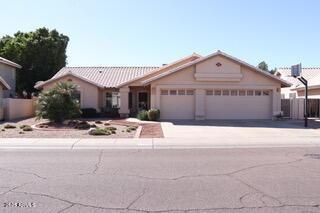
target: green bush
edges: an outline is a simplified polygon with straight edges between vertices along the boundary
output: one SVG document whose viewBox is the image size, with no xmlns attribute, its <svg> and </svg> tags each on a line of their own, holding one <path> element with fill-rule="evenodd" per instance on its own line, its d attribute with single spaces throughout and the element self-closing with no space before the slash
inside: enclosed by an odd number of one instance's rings
<svg viewBox="0 0 320 213">
<path fill-rule="evenodd" d="M 104 128 L 95 128 L 97 129 L 93 129 L 89 131 L 89 134 L 92 135 L 110 135 L 111 133 L 111 132 Z"/>
<path fill-rule="evenodd" d="M 13 129 L 17 127 L 15 125 L 7 124 L 3 127 L 6 129 Z"/>
<path fill-rule="evenodd" d="M 77 92 L 77 86 L 70 82 L 58 82 L 55 87 L 48 90 L 42 91 L 39 95 L 37 106 L 36 115 L 38 119 L 48 119 L 53 122 L 57 123 L 61 123 L 65 120 L 74 118 L 79 117 L 81 112 L 79 104 L 77 100 L 73 98 L 73 94 Z"/>
<path fill-rule="evenodd" d="M 147 121 L 148 119 L 148 111 L 143 110 L 139 112 L 137 116 L 138 119 L 141 120 Z"/>
<path fill-rule="evenodd" d="M 160 116 L 160 110 L 156 109 L 151 109 L 149 110 L 148 111 L 148 120 L 152 121 L 156 121 L 159 120 Z"/>
</svg>

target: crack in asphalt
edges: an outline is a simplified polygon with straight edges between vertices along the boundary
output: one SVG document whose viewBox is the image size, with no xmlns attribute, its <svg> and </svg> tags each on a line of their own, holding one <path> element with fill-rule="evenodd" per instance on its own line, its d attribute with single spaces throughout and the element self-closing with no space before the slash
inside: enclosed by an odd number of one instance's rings
<svg viewBox="0 0 320 213">
<path fill-rule="evenodd" d="M 96 173 L 98 170 L 100 166 L 102 158 L 103 152 L 103 150 L 100 150 L 97 163 L 94 165 L 94 169 L 91 174 L 96 174 Z"/>
<path fill-rule="evenodd" d="M 17 189 L 29 184 L 34 183 L 32 182 L 26 182 L 28 183 L 24 183 L 20 185 L 13 187 L 12 188 L 8 187 L 6 188 L 10 188 L 10 189 L 0 194 L 0 196 L 4 195 Z"/>
<path fill-rule="evenodd" d="M 126 210 L 132 210 L 142 212 L 147 212 L 149 211 L 135 209 L 131 209 L 118 207 L 106 207 L 96 206 L 88 204 L 84 204 L 79 202 L 75 202 L 58 197 L 46 194 L 40 193 L 34 193 L 23 191 L 11 191 L 11 193 L 18 193 L 22 194 L 38 196 L 43 197 L 49 198 L 63 202 L 67 203 L 74 206 L 77 205 L 85 207 L 89 207 L 94 208 L 106 210 L 117 210 L 121 211 Z M 143 195 L 139 195 L 138 198 L 135 198 L 133 203 L 137 201 L 136 200 L 140 199 Z M 66 209 L 62 210 L 65 211 Z M 71 206 L 68 207 L 71 208 Z"/>
<path fill-rule="evenodd" d="M 73 143 L 70 149 L 72 149 L 70 150 L 74 149 L 74 146 L 83 139 L 81 138 L 79 139 Z"/>
<path fill-rule="evenodd" d="M 39 175 L 35 173 L 31 172 L 21 171 L 9 169 L 4 168 L 0 168 L 0 170 L 1 170 L 14 173 L 18 173 L 23 174 L 32 175 L 36 177 L 41 179 L 45 180 L 48 178 Z"/>
<path fill-rule="evenodd" d="M 135 204 L 140 198 L 144 196 L 146 192 L 146 187 L 141 194 L 128 205 L 126 209 L 128 209 L 129 210 L 131 206 Z"/>
<path fill-rule="evenodd" d="M 238 207 L 224 207 L 208 208 L 180 209 L 158 210 L 146 210 L 140 209 L 130 208 L 130 204 L 127 208 L 115 207 L 105 207 L 97 206 L 75 202 L 64 199 L 50 195 L 38 193 L 33 193 L 22 191 L 12 191 L 12 193 L 22 193 L 24 194 L 45 197 L 61 201 L 70 204 L 70 206 L 64 209 L 59 211 L 60 213 L 64 211 L 73 206 L 77 205 L 85 207 L 107 210 L 121 211 L 130 210 L 140 212 L 150 213 L 171 212 L 185 212 L 196 211 L 227 210 L 232 210 L 253 209 L 273 208 L 294 207 L 308 207 L 319 208 L 320 206 L 319 204 L 309 205 L 298 204 L 294 205 L 293 204 L 287 205 L 283 204 L 279 206 L 271 206 L 249 207 L 244 207 L 246 206 Z M 145 194 L 145 192 L 141 194 L 136 198 L 135 198 L 131 205 L 131 206 Z"/>
<path fill-rule="evenodd" d="M 164 178 L 150 177 L 141 175 L 133 174 L 125 174 L 117 173 L 116 175 L 122 176 L 120 175 L 134 177 L 151 180 L 170 181 L 175 181 L 183 179 L 191 178 L 206 177 L 226 176 L 232 175 L 246 171 L 257 168 L 268 166 L 272 166 L 281 165 L 290 164 L 302 161 L 304 159 L 296 159 L 292 161 L 281 162 L 275 163 L 270 163 L 257 165 L 248 167 L 230 172 L 225 173 L 211 174 L 207 174 L 189 175 L 185 175 L 172 178 Z"/>
<path fill-rule="evenodd" d="M 73 207 L 75 204 L 72 204 L 58 211 L 57 213 L 61 213 L 64 212 L 69 209 Z"/>
</svg>

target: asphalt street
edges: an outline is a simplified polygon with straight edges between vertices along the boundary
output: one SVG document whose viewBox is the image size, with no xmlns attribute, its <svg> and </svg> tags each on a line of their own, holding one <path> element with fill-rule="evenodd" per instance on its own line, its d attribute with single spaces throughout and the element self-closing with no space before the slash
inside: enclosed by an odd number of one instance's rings
<svg viewBox="0 0 320 213">
<path fill-rule="evenodd" d="M 29 213 L 62 212 L 66 213 L 135 212 L 184 212 L 245 213 L 272 213 L 277 212 L 302 213 L 320 212 L 320 148 L 302 147 L 298 148 L 245 148 L 213 149 L 191 149 L 95 150 L 0 150 L 0 212 Z"/>
</svg>

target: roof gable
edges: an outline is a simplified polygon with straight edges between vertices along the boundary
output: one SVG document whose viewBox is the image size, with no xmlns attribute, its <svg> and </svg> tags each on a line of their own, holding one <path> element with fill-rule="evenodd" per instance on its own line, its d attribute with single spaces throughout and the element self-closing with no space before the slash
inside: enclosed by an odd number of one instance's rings
<svg viewBox="0 0 320 213">
<path fill-rule="evenodd" d="M 221 56 L 226 58 L 239 64 L 247 67 L 265 76 L 281 83 L 282 86 L 290 86 L 290 83 L 287 82 L 273 75 L 258 68 L 243 61 L 232 56 L 222 52 L 223 51 L 218 51 L 214 53 L 207 56 L 203 57 L 200 58 L 185 64 L 176 68 L 160 74 L 144 81 L 143 80 L 143 84 L 147 84 L 151 83 L 151 82 L 159 79 L 171 74 L 179 71 L 185 68 L 198 64 L 216 56 Z"/>
<path fill-rule="evenodd" d="M 193 54 L 180 59 L 171 63 L 165 65 L 156 69 L 149 73 L 147 73 L 131 80 L 118 85 L 119 88 L 131 84 L 140 80 L 147 79 L 145 78 L 151 77 L 166 71 L 182 65 L 195 60 L 202 57 L 202 56 L 196 53 L 193 53 Z"/>
</svg>

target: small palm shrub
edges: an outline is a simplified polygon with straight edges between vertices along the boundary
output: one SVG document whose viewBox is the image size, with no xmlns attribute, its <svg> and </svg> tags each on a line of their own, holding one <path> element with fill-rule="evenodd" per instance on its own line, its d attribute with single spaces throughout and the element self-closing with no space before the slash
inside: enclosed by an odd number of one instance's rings
<svg viewBox="0 0 320 213">
<path fill-rule="evenodd" d="M 45 91 L 41 92 L 38 99 L 37 106 L 36 115 L 38 119 L 48 119 L 53 122 L 57 123 L 61 123 L 65 120 L 74 118 L 79 117 L 81 113 L 79 104 L 77 100 L 73 98 L 73 94 L 77 93 L 77 86 L 70 82 L 58 82 L 55 87 Z"/>
</svg>

